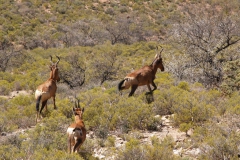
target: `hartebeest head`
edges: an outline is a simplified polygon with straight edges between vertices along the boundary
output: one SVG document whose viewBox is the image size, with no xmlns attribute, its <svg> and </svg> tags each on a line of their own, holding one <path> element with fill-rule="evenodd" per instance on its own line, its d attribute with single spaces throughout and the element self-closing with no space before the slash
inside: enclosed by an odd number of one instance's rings
<svg viewBox="0 0 240 160">
<path fill-rule="evenodd" d="M 82 110 L 79 104 L 79 99 L 78 102 L 75 102 L 75 108 L 74 106 L 72 110 L 75 117 L 75 122 L 76 120 L 76 118 L 80 120 L 82 119 L 82 115 L 84 111 L 84 107 Z"/>
<path fill-rule="evenodd" d="M 163 49 L 160 45 L 161 49 L 161 51 L 155 55 L 155 59 L 152 64 L 152 65 L 156 65 L 156 67 L 160 69 L 162 71 L 164 71 L 164 68 L 161 54 L 162 54 Z M 157 52 L 158 50 L 158 46 L 156 50 Z"/>
<path fill-rule="evenodd" d="M 52 62 L 52 56 L 50 56 L 50 63 L 51 61 L 50 70 L 51 70 L 50 75 L 50 79 L 57 80 L 58 83 L 60 80 L 59 74 L 58 71 L 58 66 L 57 66 L 60 60 L 61 59 L 57 56 L 56 56 L 58 59 L 59 60 L 55 63 Z"/>
</svg>

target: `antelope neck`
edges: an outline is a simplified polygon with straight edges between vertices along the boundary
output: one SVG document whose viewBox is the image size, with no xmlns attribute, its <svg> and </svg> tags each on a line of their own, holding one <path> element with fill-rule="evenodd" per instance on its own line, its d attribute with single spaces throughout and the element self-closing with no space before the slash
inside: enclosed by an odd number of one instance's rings
<svg viewBox="0 0 240 160">
<path fill-rule="evenodd" d="M 158 68 L 155 63 L 157 63 L 155 61 L 157 60 L 154 60 L 151 65 L 150 65 L 152 69 L 154 74 L 156 74 Z"/>
<path fill-rule="evenodd" d="M 48 78 L 54 80 L 52 81 L 56 81 L 58 80 L 54 77 L 56 77 L 54 73 L 53 75 L 53 70 L 50 75 L 50 78 Z"/>
<path fill-rule="evenodd" d="M 82 119 L 78 116 L 80 115 L 76 115 L 75 118 L 75 122 L 82 121 Z"/>
<path fill-rule="evenodd" d="M 52 78 L 47 79 L 50 80 L 54 82 L 55 84 L 57 81 L 57 80 Z"/>
</svg>

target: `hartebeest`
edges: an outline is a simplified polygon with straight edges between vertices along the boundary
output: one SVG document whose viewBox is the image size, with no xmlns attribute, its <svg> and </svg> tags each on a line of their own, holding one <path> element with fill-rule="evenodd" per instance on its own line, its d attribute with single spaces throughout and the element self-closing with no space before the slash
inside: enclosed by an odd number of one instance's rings
<svg viewBox="0 0 240 160">
<path fill-rule="evenodd" d="M 86 138 L 86 131 L 84 123 L 82 119 L 83 111 L 84 113 L 84 107 L 82 110 L 79 104 L 79 99 L 77 104 L 77 102 L 75 102 L 75 107 L 73 107 L 73 113 L 75 117 L 75 122 L 70 125 L 67 130 L 68 140 L 68 152 L 71 153 L 78 152 L 81 146 L 85 140 Z"/>
<path fill-rule="evenodd" d="M 57 89 L 57 87 L 56 83 L 60 80 L 58 70 L 58 66 L 57 66 L 60 60 L 60 59 L 57 55 L 58 61 L 55 63 L 52 62 L 52 56 L 50 56 L 50 63 L 51 61 L 50 70 L 51 68 L 50 76 L 48 80 L 42 84 L 38 86 L 35 92 L 36 104 L 36 108 L 37 112 L 36 123 L 38 120 L 39 116 L 41 113 L 44 107 L 46 106 L 46 111 L 47 109 L 47 103 L 48 99 L 53 98 L 54 109 L 56 109 L 55 100 L 56 93 Z M 39 110 L 39 106 L 41 101 L 42 103 L 42 105 L 40 111 Z"/>
<path fill-rule="evenodd" d="M 164 72 L 164 68 L 162 59 L 161 54 L 163 50 L 162 48 L 159 54 L 158 52 L 155 56 L 155 58 L 151 65 L 147 65 L 138 70 L 135 71 L 127 75 L 118 85 L 118 87 L 119 91 L 130 88 L 131 86 L 131 91 L 128 96 L 132 96 L 136 90 L 138 86 L 148 85 L 147 86 L 150 92 L 148 93 L 152 93 L 155 89 L 156 91 L 157 87 L 154 82 L 155 76 L 158 68 L 160 68 L 162 72 L 163 70 Z M 150 85 L 150 84 L 154 87 L 152 91 Z M 158 50 L 158 47 L 157 48 Z"/>
</svg>

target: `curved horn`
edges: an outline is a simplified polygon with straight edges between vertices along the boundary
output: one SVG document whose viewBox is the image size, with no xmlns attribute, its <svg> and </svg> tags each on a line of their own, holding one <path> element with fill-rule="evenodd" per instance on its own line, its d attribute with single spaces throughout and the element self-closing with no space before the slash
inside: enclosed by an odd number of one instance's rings
<svg viewBox="0 0 240 160">
<path fill-rule="evenodd" d="M 82 108 L 80 106 L 80 100 L 78 98 L 78 108 Z"/>
<path fill-rule="evenodd" d="M 160 58 L 161 56 L 161 54 L 163 50 L 163 48 L 160 44 L 161 50 L 159 54 Z M 158 46 L 157 49 L 158 51 Z"/>
<path fill-rule="evenodd" d="M 55 56 L 59 59 L 58 60 L 55 64 L 57 65 L 59 63 L 60 59 L 60 57 L 59 56 Z"/>
<path fill-rule="evenodd" d="M 163 48 L 160 44 L 161 49 L 160 54 L 163 50 Z"/>
<path fill-rule="evenodd" d="M 54 63 L 52 61 L 52 56 L 50 54 L 50 61 L 53 65 Z"/>
<path fill-rule="evenodd" d="M 75 108 L 79 108 L 77 106 L 77 102 L 75 100 Z"/>
<path fill-rule="evenodd" d="M 75 94 L 75 100 L 76 98 L 75 105 L 76 108 L 81 108 L 80 105 L 80 101 L 76 96 Z"/>
<path fill-rule="evenodd" d="M 75 109 L 77 108 L 73 107 L 72 110 L 73 115 L 75 115 Z"/>
</svg>

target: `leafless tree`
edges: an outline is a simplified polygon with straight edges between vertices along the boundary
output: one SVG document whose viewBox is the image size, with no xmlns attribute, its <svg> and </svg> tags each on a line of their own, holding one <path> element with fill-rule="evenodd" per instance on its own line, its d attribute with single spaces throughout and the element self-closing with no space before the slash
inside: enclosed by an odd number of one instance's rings
<svg viewBox="0 0 240 160">
<path fill-rule="evenodd" d="M 4 42 L 0 42 L 0 71 L 6 72 L 7 68 L 14 65 L 16 67 L 17 64 L 12 64 L 11 62 L 14 58 L 18 57 L 19 60 L 20 58 L 20 56 L 22 48 L 17 46 L 18 45 L 14 46 L 13 44 L 6 40 L 2 41 Z M 18 64 L 22 62 L 17 61 Z"/>
<path fill-rule="evenodd" d="M 93 69 L 94 75 L 92 75 L 92 77 L 95 81 L 101 85 L 106 81 L 111 80 L 115 80 L 115 79 L 119 66 L 116 62 L 117 60 L 117 54 L 113 52 L 108 52 L 110 53 L 105 53 L 98 55 L 95 59 L 94 58 L 95 62 L 91 64 L 93 64 Z M 97 62 L 96 60 L 97 58 Z"/>
<path fill-rule="evenodd" d="M 115 21 L 110 23 L 107 23 L 106 25 L 106 29 L 110 36 L 111 42 L 113 45 L 117 43 L 131 44 L 131 43 L 142 40 L 145 40 L 144 35 L 145 34 L 146 34 L 143 30 L 143 23 L 145 23 L 146 22 L 137 19 L 133 16 L 131 17 L 127 15 L 123 14 L 124 15 L 120 15 L 117 17 L 115 17 Z"/>
<path fill-rule="evenodd" d="M 69 88 L 72 88 L 82 86 L 85 82 L 85 78 L 86 78 L 85 74 L 86 70 L 86 65 L 79 54 L 74 53 L 65 58 L 67 59 L 66 60 L 70 66 L 67 68 L 63 68 L 60 73 L 61 79 L 62 82 L 65 83 L 71 87 Z"/>
<path fill-rule="evenodd" d="M 103 42 L 107 39 L 106 36 L 107 35 L 105 29 L 104 31 L 102 23 L 98 20 L 94 19 L 92 20 L 81 20 L 74 23 L 70 25 L 59 25 L 57 29 L 61 34 L 60 38 L 59 40 L 63 41 L 66 47 L 77 46 L 92 46 L 96 44 L 101 44 L 101 42 Z"/>
<path fill-rule="evenodd" d="M 173 33 L 175 40 L 182 46 L 184 46 L 186 52 L 185 53 L 188 57 L 188 62 L 183 66 L 187 72 L 191 72 L 196 79 L 196 80 L 201 82 L 209 86 L 217 86 L 221 83 L 223 75 L 223 71 L 222 70 L 223 64 L 231 59 L 231 55 L 232 54 L 228 53 L 230 48 L 235 45 L 240 41 L 240 24 L 236 16 L 232 15 L 227 16 L 220 11 L 215 8 L 207 7 L 201 9 L 201 10 L 194 8 L 192 5 L 191 8 L 185 8 L 185 20 L 178 22 Z"/>
</svg>

